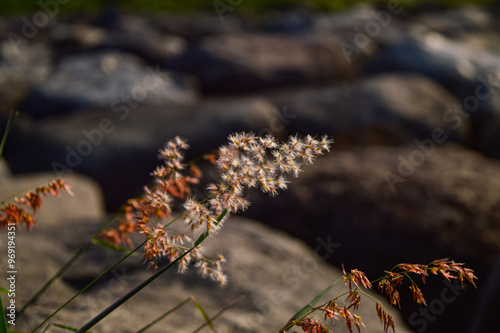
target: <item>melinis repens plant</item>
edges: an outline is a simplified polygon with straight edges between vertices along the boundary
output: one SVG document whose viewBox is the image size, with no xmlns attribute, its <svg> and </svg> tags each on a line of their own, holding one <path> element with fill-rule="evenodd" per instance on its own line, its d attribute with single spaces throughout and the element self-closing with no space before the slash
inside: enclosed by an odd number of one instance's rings
<svg viewBox="0 0 500 333">
<path fill-rule="evenodd" d="M 280 142 L 271 136 L 258 137 L 251 133 L 237 133 L 229 136 L 227 144 L 219 148 L 216 154 L 210 154 L 205 156 L 219 170 L 219 179 L 207 186 L 208 195 L 204 198 L 199 198 L 192 194 L 191 186 L 200 182 L 201 170 L 192 163 L 184 163 L 184 153 L 189 147 L 186 141 L 178 137 L 164 145 L 159 151 L 159 158 L 164 162 L 151 173 L 154 182 L 145 188 L 142 196 L 128 201 L 121 211 L 112 217 L 24 306 L 19 312 L 19 317 L 30 306 L 94 243 L 128 252 L 125 256 L 108 268 L 56 310 L 34 329 L 34 333 L 81 294 L 135 252 L 142 250 L 144 259 L 153 270 L 152 275 L 78 329 L 62 325 L 57 326 L 82 333 L 87 331 L 166 271 L 176 265 L 181 273 L 191 266 L 197 268 L 202 277 L 209 277 L 222 285 L 227 284 L 227 278 L 223 271 L 224 256 L 220 255 L 214 261 L 203 257 L 201 244 L 210 235 L 222 227 L 230 214 L 235 214 L 248 208 L 250 203 L 245 196 L 245 190 L 256 188 L 272 196 L 287 188 L 288 176 L 298 177 L 303 165 L 310 164 L 319 156 L 329 151 L 332 141 L 326 135 L 319 139 L 309 135 L 304 137 L 292 136 L 285 142 Z M 363 326 L 361 318 L 353 313 L 359 306 L 362 294 L 372 297 L 362 290 L 371 288 L 377 282 L 380 291 L 387 296 L 392 305 L 400 306 L 400 295 L 398 290 L 404 280 L 408 281 L 415 302 L 427 305 L 419 287 L 411 275 L 420 275 L 424 283 L 428 275 L 440 275 L 447 279 L 458 279 L 462 285 L 465 279 L 475 286 L 473 271 L 447 259 L 439 259 L 426 265 L 414 264 L 398 264 L 382 278 L 370 282 L 363 272 L 355 269 L 335 281 L 290 319 L 279 332 L 287 332 L 294 327 L 300 327 L 305 333 L 330 332 L 318 319 L 311 316 L 316 311 L 322 312 L 325 320 L 344 320 L 350 332 Z M 55 180 L 47 186 L 37 188 L 11 203 L 5 203 L 0 213 L 0 228 L 25 226 L 31 228 L 34 224 L 34 219 L 23 207 L 30 207 L 35 211 L 41 206 L 41 196 L 47 193 L 56 195 L 63 191 L 72 192 L 63 180 Z M 377 299 L 376 312 L 382 323 L 385 332 L 394 327 L 393 318 Z M 342 279 L 349 290 L 318 306 L 315 305 Z M 135 247 L 131 237 L 135 233 L 142 234 L 144 241 Z M 212 323 L 195 298 L 191 298 L 212 329 Z M 155 320 L 139 331 L 143 332 L 159 320 Z M 8 332 L 6 324 L 0 321 L 0 328 Z M 173 211 L 181 211 L 180 215 L 173 217 Z M 110 223 L 116 222 L 116 227 L 109 228 Z M 0 157 L 5 138 L 5 134 L 0 149 Z M 179 304 L 176 309 L 186 303 L 189 299 Z M 179 223 L 184 231 L 179 233 Z M 343 305 L 338 300 L 344 296 Z M 172 225 L 177 222 L 175 231 Z M 131 250 L 121 246 L 128 246 Z"/>
<path fill-rule="evenodd" d="M 38 187 L 33 191 L 29 191 L 21 197 L 15 197 L 11 203 L 3 202 L 4 206 L 0 210 L 0 229 L 7 229 L 11 230 L 12 228 L 19 229 L 23 225 L 28 229 L 30 229 L 36 225 L 33 215 L 25 210 L 28 206 L 34 213 L 42 206 L 42 197 L 48 194 L 53 196 L 57 196 L 62 192 L 66 192 L 72 195 L 70 188 L 63 180 L 59 179 L 50 182 L 47 185 Z"/>
<path fill-rule="evenodd" d="M 294 316 L 289 321 L 278 333 L 285 333 L 295 326 L 301 327 L 305 333 L 331 333 L 317 318 L 312 318 L 311 314 L 315 312 L 322 312 L 324 319 L 334 321 L 342 319 L 344 320 L 348 330 L 352 333 L 354 325 L 360 332 L 360 327 L 364 326 L 360 316 L 352 313 L 358 309 L 362 299 L 362 294 L 371 298 L 363 289 L 371 289 L 376 282 L 379 289 L 389 300 L 392 305 L 397 306 L 401 309 L 400 288 L 405 280 L 408 284 L 415 302 L 427 306 L 425 299 L 417 283 L 412 277 L 416 275 L 421 277 L 423 284 L 429 275 L 441 276 L 447 280 L 457 279 L 463 288 L 465 279 L 476 288 L 474 279 L 478 279 L 472 270 L 465 267 L 463 263 L 459 263 L 446 259 L 437 259 L 426 265 L 402 263 L 395 266 L 382 277 L 372 282 L 367 278 L 364 272 L 354 269 L 348 273 L 343 269 L 343 282 L 348 287 L 348 291 L 339 294 L 334 298 L 318 306 L 314 306 L 338 281 L 334 282 Z M 381 302 L 376 299 L 376 312 L 383 326 L 383 331 L 387 333 L 390 327 L 395 333 L 395 326 L 393 318 Z M 344 300 L 340 299 L 345 296 Z"/>
<path fill-rule="evenodd" d="M 126 208 L 125 218 L 119 221 L 118 229 L 103 230 L 102 238 L 117 245 L 125 244 L 131 246 L 130 234 L 137 231 L 148 237 L 144 247 L 144 256 L 154 270 L 158 268 L 158 260 L 165 257 L 172 261 L 178 258 L 189 247 L 185 246 L 193 242 L 193 236 L 198 236 L 202 233 L 209 234 L 220 228 L 229 215 L 247 209 L 250 204 L 243 193 L 245 189 L 257 187 L 271 195 L 277 195 L 279 190 L 286 189 L 288 181 L 286 175 L 299 176 L 302 164 L 311 164 L 317 156 L 329 151 L 332 141 L 325 136 L 320 141 L 310 136 L 303 138 L 293 136 L 283 143 L 270 136 L 262 138 L 250 133 L 237 133 L 229 136 L 229 143 L 219 148 L 217 157 L 212 159 L 220 172 L 220 181 L 208 185 L 207 189 L 209 194 L 205 199 L 192 197 L 189 185 L 198 183 L 201 172 L 196 166 L 184 164 L 184 151 L 189 147 L 185 140 L 178 137 L 166 144 L 158 153 L 164 163 L 156 168 L 152 174 L 155 184 L 151 187 L 145 187 L 144 194 L 140 199 L 130 200 Z M 184 272 L 190 263 L 194 262 L 203 276 L 208 276 L 222 284 L 228 280 L 222 271 L 223 255 L 213 261 L 203 258 L 199 245 L 179 260 L 179 271 Z M 175 198 L 184 199 L 182 219 L 187 227 L 187 233 L 178 233 L 168 230 L 169 224 L 160 224 L 172 215 Z M 224 219 L 217 219 L 224 213 Z"/>
</svg>

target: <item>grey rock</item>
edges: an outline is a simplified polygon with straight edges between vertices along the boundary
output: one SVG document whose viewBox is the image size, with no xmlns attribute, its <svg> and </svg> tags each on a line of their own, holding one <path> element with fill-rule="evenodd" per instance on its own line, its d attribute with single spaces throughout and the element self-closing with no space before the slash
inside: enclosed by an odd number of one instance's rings
<svg viewBox="0 0 500 333">
<path fill-rule="evenodd" d="M 47 37 L 50 42 L 52 48 L 59 59 L 63 58 L 76 53 L 87 52 L 92 50 L 100 45 L 105 40 L 109 33 L 104 29 L 99 27 L 93 26 L 88 23 L 76 22 L 56 22 L 50 30 Z"/>
<path fill-rule="evenodd" d="M 63 176 L 72 170 L 94 177 L 102 187 L 105 195 L 107 207 L 112 210 L 124 203 L 126 199 L 141 192 L 143 184 L 150 180 L 149 173 L 153 171 L 158 162 L 156 158 L 157 151 L 164 143 L 178 135 L 187 139 L 191 146 L 188 152 L 188 159 L 206 153 L 224 143 L 230 133 L 238 131 L 253 131 L 260 135 L 274 133 L 272 123 L 277 121 L 279 113 L 267 100 L 256 98 L 235 98 L 220 100 L 216 99 L 208 100 L 196 105 L 176 105 L 160 107 L 146 107 L 138 105 L 134 108 L 123 104 L 117 108 L 105 111 L 88 111 L 78 114 L 35 122 L 26 117 L 19 119 L 18 125 L 12 132 L 12 136 L 8 143 L 5 154 L 13 173 L 21 173 L 42 170 L 53 170 L 57 176 Z"/>
<path fill-rule="evenodd" d="M 444 11 L 434 12 L 424 12 L 413 19 L 420 24 L 424 25 L 433 31 L 450 37 L 454 37 L 471 32 L 484 32 L 492 29 L 494 25 L 494 14 L 486 9 L 473 5 L 470 5 Z"/>
<path fill-rule="evenodd" d="M 342 244 L 330 259 L 335 264 L 348 263 L 366 271 L 373 277 L 380 267 L 391 267 L 399 262 L 426 263 L 438 258 L 448 258 L 465 263 L 474 270 L 481 280 L 485 278 L 500 252 L 500 163 L 457 145 L 449 143 L 441 145 L 386 147 L 367 147 L 337 152 L 317 161 L 313 166 L 307 168 L 299 178 L 292 181 L 288 189 L 279 200 L 265 200 L 253 199 L 256 203 L 247 214 L 303 239 L 313 246 L 320 231 L 331 236 L 331 242 Z M 460 296 L 439 309 L 433 321 L 423 320 L 419 307 L 410 308 L 403 313 L 413 329 L 428 332 L 456 331 L 468 325 L 471 317 L 468 304 L 473 304 L 479 293 L 470 287 L 464 291 L 456 291 Z M 441 302 L 439 296 L 446 287 L 436 278 L 428 287 L 430 300 L 436 299 L 434 306 Z"/>
<path fill-rule="evenodd" d="M 435 133 L 442 133 L 447 139 L 464 143 L 469 142 L 470 126 L 467 119 L 462 118 L 458 101 L 445 89 L 426 77 L 410 73 L 373 76 L 352 84 L 339 85 L 314 88 L 295 88 L 267 94 L 268 98 L 280 109 L 285 109 L 290 119 L 283 125 L 289 134 L 297 132 L 305 134 L 327 134 L 333 136 L 338 147 L 345 147 L 362 144 L 387 144 L 391 145 L 412 142 L 416 139 L 420 140 L 431 139 Z"/>
<path fill-rule="evenodd" d="M 468 47 L 434 32 L 418 30 L 417 29 L 408 35 L 404 42 L 387 49 L 379 58 L 375 59 L 373 65 L 375 70 L 401 70 L 412 71 L 426 75 L 442 83 L 456 91 L 460 85 L 465 83 L 469 86 L 477 82 L 478 75 L 486 75 L 490 73 L 498 73 L 500 60 L 497 55 Z"/>
<path fill-rule="evenodd" d="M 404 23 L 405 19 L 405 15 L 404 6 L 396 2 L 388 3 L 386 7 L 376 8 L 370 4 L 357 4 L 346 10 L 333 13 L 321 13 L 314 22 L 314 34 L 323 35 L 334 34 L 340 38 L 343 43 L 338 46 L 347 58 L 352 61 L 365 61 L 374 55 L 382 47 L 395 44 L 399 42 L 403 39 L 408 28 Z"/>
<path fill-rule="evenodd" d="M 434 32 L 414 30 L 405 41 L 388 48 L 373 59 L 367 68 L 368 72 L 403 71 L 409 71 L 419 73 L 428 76 L 441 84 L 451 91 L 459 100 L 466 112 L 466 116 L 470 118 L 474 127 L 473 129 L 476 140 L 484 125 L 498 114 L 500 102 L 499 84 L 500 66 L 500 57 L 497 52 L 479 47 L 485 43 L 466 43 L 452 40 Z M 476 36 L 481 39 L 486 37 Z"/>
<path fill-rule="evenodd" d="M 7 39 L 0 42 L 0 114 L 5 115 L 13 108 L 17 108 L 24 99 L 31 86 L 41 82 L 48 77 L 52 67 L 51 53 L 45 44 L 38 43 L 34 44 L 26 43 L 22 43 L 18 44 L 14 41 Z"/>
<path fill-rule="evenodd" d="M 400 18 L 404 13 L 404 7 L 400 4 L 393 7 L 377 8 L 371 4 L 367 3 L 358 3 L 345 10 L 330 12 L 318 12 L 302 8 L 298 8 L 265 16 L 265 31 L 282 34 L 314 36 L 315 35 L 329 35 L 333 34 L 341 37 L 345 42 L 349 41 L 351 46 L 361 48 L 367 54 L 378 48 L 377 45 L 384 45 L 398 36 L 402 36 L 399 30 L 405 28 Z M 356 34 L 367 41 L 362 45 L 355 42 Z"/>
<path fill-rule="evenodd" d="M 123 52 L 102 51 L 93 53 L 73 55 L 62 60 L 57 69 L 45 82 L 35 85 L 27 98 L 24 108 L 28 113 L 36 117 L 41 117 L 77 111 L 90 108 L 111 108 L 123 103 L 132 104 L 140 103 L 147 105 L 160 106 L 166 104 L 185 104 L 194 103 L 198 97 L 194 87 L 194 82 L 188 77 L 173 73 L 167 72 L 158 66 L 154 67 L 141 62 L 139 58 Z"/>
<path fill-rule="evenodd" d="M 207 37 L 189 47 L 187 51 L 172 61 L 170 65 L 174 70 L 191 73 L 200 79 L 202 91 L 209 93 L 230 93 L 254 91 L 279 86 L 300 85 L 332 81 L 339 82 L 352 77 L 352 70 L 339 48 L 335 46 L 322 43 L 308 42 L 299 38 L 275 36 L 260 34 L 231 34 Z"/>
<path fill-rule="evenodd" d="M 108 29 L 108 33 L 104 41 L 97 47 L 102 48 L 118 49 L 135 54 L 152 64 L 164 64 L 168 63 L 170 59 L 182 53 L 187 48 L 187 43 L 182 37 L 173 34 L 161 33 L 160 28 L 152 18 L 136 15 L 129 15 L 121 14 Z"/>
<path fill-rule="evenodd" d="M 0 181 L 1 181 L 11 176 L 11 173 L 9 168 L 7 164 L 3 158 L 0 161 Z"/>
<path fill-rule="evenodd" d="M 316 256 L 315 252 L 296 239 L 251 220 L 240 218 L 232 218 L 225 222 L 224 227 L 206 242 L 207 258 L 221 252 L 227 257 L 225 268 L 229 278 L 228 287 L 220 288 L 211 281 L 202 279 L 192 266 L 185 274 L 178 274 L 174 269 L 166 273 L 93 328 L 97 332 L 134 332 L 190 296 L 194 295 L 211 317 L 234 300 L 240 300 L 213 322 L 218 332 L 275 332 L 286 323 L 288 319 L 332 282 L 341 277 L 341 271 L 330 266 Z M 16 285 L 19 290 L 16 300 L 20 306 L 58 266 L 87 238 L 98 225 L 94 223 L 75 226 L 81 231 L 75 236 L 75 230 L 65 225 L 47 226 L 41 222 L 39 228 L 31 232 L 18 232 L 17 238 L 18 246 L 19 278 Z M 81 326 L 119 297 L 151 275 L 141 263 L 141 258 L 130 258 L 52 319 L 51 323 L 61 323 L 72 326 Z M 122 256 L 98 246 L 92 248 L 28 311 L 24 320 L 19 320 L 16 329 L 30 330 L 59 305 L 73 295 L 80 286 Z M 170 315 L 149 331 L 153 332 L 176 331 L 190 333 L 205 322 L 191 302 L 180 310 Z M 364 332 L 380 332 L 382 327 L 375 310 L 374 301 L 367 296 L 362 296 L 362 302 L 358 312 L 366 326 Z M 383 301 L 394 317 L 398 332 L 411 332 L 405 325 L 395 309 Z M 340 282 L 328 296 L 333 297 L 347 288 Z M 343 321 L 332 326 L 339 332 L 348 332 Z M 35 236 L 40 241 L 27 247 Z M 57 332 L 56 328 L 52 325 L 47 332 Z M 29 265 L 34 262 L 41 263 L 37 265 Z"/>
<path fill-rule="evenodd" d="M 160 33 L 160 34 L 175 35 L 186 39 L 190 41 L 194 41 L 209 36 L 228 34 L 241 33 L 250 30 L 250 23 L 240 16 L 227 12 L 226 15 L 219 16 L 202 14 L 182 15 L 166 13 L 157 14 L 151 17 Z"/>
</svg>

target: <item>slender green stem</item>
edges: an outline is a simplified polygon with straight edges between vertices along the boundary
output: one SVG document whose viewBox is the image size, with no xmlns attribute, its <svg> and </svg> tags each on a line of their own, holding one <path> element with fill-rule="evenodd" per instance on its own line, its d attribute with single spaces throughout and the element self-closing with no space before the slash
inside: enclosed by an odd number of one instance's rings
<svg viewBox="0 0 500 333">
<path fill-rule="evenodd" d="M 18 114 L 19 114 L 17 111 L 13 110 L 11 110 L 7 123 L 5 131 L 0 144 L 0 161 L 1 161 L 3 154 L 3 152 L 8 135 L 14 124 L 14 121 Z"/>
<path fill-rule="evenodd" d="M 25 312 L 29 306 L 33 305 L 44 292 L 80 257 L 94 242 L 95 237 L 111 223 L 112 223 L 121 212 L 118 211 L 94 234 L 88 242 L 84 244 L 66 264 L 49 280 L 44 284 L 41 288 L 23 307 L 18 313 L 18 317 L 22 316 Z M 11 112 L 5 133 L 0 148 L 0 160 L 3 148 L 8 132 L 12 126 L 14 118 L 18 113 Z M 67 303 L 61 308 L 51 315 L 51 317 L 54 315 L 75 298 L 81 293 L 78 293 Z M 163 228 L 165 228 L 174 222 L 183 215 L 179 215 L 172 221 Z M 124 259 L 139 249 L 137 248 L 127 255 Z M 85 287 L 85 289 L 91 286 L 97 279 Z M 37 330 L 41 325 L 39 325 L 33 332 Z M 140 246 L 144 246 L 145 242 L 140 245 Z M 51 318 L 49 317 L 47 320 Z"/>
<path fill-rule="evenodd" d="M 215 321 L 218 317 L 219 317 L 226 311 L 245 298 L 247 297 L 245 295 L 241 295 L 240 297 L 235 300 L 234 300 L 223 308 L 212 317 L 210 319 L 211 322 Z M 191 333 L 196 333 L 202 330 L 203 328 L 207 326 L 207 323 L 206 322 L 204 323 L 194 331 Z"/>
<path fill-rule="evenodd" d="M 82 333 L 93 327 L 108 315 L 136 294 L 141 290 L 152 282 L 188 254 L 196 248 L 192 246 L 192 248 L 185 252 L 180 256 L 158 271 L 137 286 L 100 313 L 87 323 L 80 328 L 76 333 Z"/>
<path fill-rule="evenodd" d="M 186 299 L 162 315 L 145 326 L 135 333 L 142 333 L 153 326 L 172 313 L 176 311 L 186 304 L 192 299 L 188 298 Z"/>
<path fill-rule="evenodd" d="M 92 319 L 78 330 L 77 333 L 82 333 L 86 331 L 94 326 L 111 313 L 144 288 L 165 272 L 174 265 L 184 258 L 188 254 L 196 248 L 208 237 L 209 233 L 205 232 L 197 239 L 192 247 L 174 260 L 148 278 L 115 302 Z M 216 224 L 220 223 L 220 222 L 224 217 L 227 213 L 227 209 L 221 213 L 217 219 Z"/>
<path fill-rule="evenodd" d="M 88 248 L 93 243 L 88 242 L 77 251 L 69 261 L 67 261 L 65 265 L 50 279 L 43 285 L 40 289 L 22 308 L 18 313 L 18 317 L 22 316 L 29 306 L 33 305 L 38 299 L 52 284 L 56 280 L 83 254 Z"/>
<path fill-rule="evenodd" d="M 104 223 L 88 242 L 83 245 L 55 274 L 52 278 L 47 281 L 39 290 L 22 308 L 18 313 L 18 317 L 24 314 L 28 307 L 34 304 L 38 299 L 58 278 L 63 275 L 66 271 L 92 244 L 95 237 L 107 226 L 116 219 L 117 213 Z M 35 329 L 36 331 L 40 326 Z"/>
<path fill-rule="evenodd" d="M 202 306 L 194 296 L 189 297 L 194 304 L 196 308 L 197 308 L 204 319 L 205 320 L 205 324 L 208 325 L 212 333 L 217 333 L 210 318 Z"/>
<path fill-rule="evenodd" d="M 93 239 L 110 223 L 114 221 L 119 212 L 117 212 L 109 219 L 79 251 L 54 275 L 40 290 L 35 296 L 31 298 L 19 313 L 23 313 L 29 305 L 33 304 L 57 278 L 61 276 L 89 247 L 93 243 Z M 142 243 L 119 260 L 103 272 L 66 302 L 58 308 L 31 332 L 34 333 L 49 320 L 86 290 L 126 259 L 144 246 L 148 240 L 146 238 Z M 174 221 L 183 215 L 181 214 L 175 218 Z"/>
<path fill-rule="evenodd" d="M 46 323 L 49 320 L 65 307 L 86 290 L 94 284 L 104 276 L 110 272 L 135 252 L 144 246 L 147 241 L 146 239 L 145 241 L 133 250 L 132 250 L 126 255 L 111 266 L 109 267 L 92 281 L 79 291 L 71 298 L 57 309 L 40 324 L 30 333 L 33 333 Z"/>
<path fill-rule="evenodd" d="M 75 332 L 78 329 L 67 325 L 57 324 L 55 323 L 51 325 L 53 325 L 53 326 L 64 329 Z M 92 332 L 88 332 L 86 333 L 90 333 Z"/>
<path fill-rule="evenodd" d="M 290 319 L 290 320 L 284 327 L 279 330 L 279 332 L 285 332 L 289 329 L 296 325 L 296 323 L 307 316 L 315 311 L 314 308 L 317 302 L 331 290 L 337 283 L 343 279 L 343 276 L 341 276 L 331 284 L 328 286 L 304 307 Z M 339 297 L 338 295 L 335 299 Z"/>
</svg>

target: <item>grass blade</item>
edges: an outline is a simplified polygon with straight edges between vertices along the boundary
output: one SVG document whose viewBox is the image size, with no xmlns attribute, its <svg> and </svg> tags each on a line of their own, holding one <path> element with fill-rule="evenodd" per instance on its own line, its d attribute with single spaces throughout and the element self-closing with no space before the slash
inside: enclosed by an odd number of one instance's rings
<svg viewBox="0 0 500 333">
<path fill-rule="evenodd" d="M 174 265 L 178 263 L 184 257 L 196 248 L 208 235 L 207 233 L 203 233 L 198 239 L 192 247 L 177 258 L 164 267 L 159 270 L 147 279 L 119 299 L 92 319 L 78 330 L 77 333 L 81 333 L 85 332 L 101 321 L 103 319 L 144 288 L 160 276 Z M 228 210 L 224 210 L 217 219 L 216 224 L 218 224 L 226 214 Z"/>
<path fill-rule="evenodd" d="M 29 332 L 16 331 L 12 330 L 8 330 L 7 323 L 6 314 L 4 310 L 3 304 L 0 295 L 0 307 L 1 311 L 0 318 L 0 333 L 27 333 Z M 0 293 L 4 293 L 8 295 L 9 291 L 1 287 L 0 288 Z"/>
<path fill-rule="evenodd" d="M 124 253 L 128 254 L 134 250 L 132 249 L 114 244 L 100 239 L 94 238 L 93 238 L 91 242 L 96 245 L 110 249 L 115 251 Z M 139 257 L 142 255 L 136 252 L 133 252 L 132 255 L 135 256 Z"/>
<path fill-rule="evenodd" d="M 186 299 L 165 313 L 142 328 L 138 331 L 135 333 L 142 333 L 153 326 L 172 313 L 176 311 L 186 304 L 192 299 L 188 298 Z"/>
<path fill-rule="evenodd" d="M 75 332 L 76 330 L 77 332 L 77 328 L 76 328 L 70 326 L 59 324 L 54 323 L 53 325 L 52 323 L 53 326 L 64 329 Z M 93 333 L 91 332 L 85 332 L 88 333 Z"/>
<path fill-rule="evenodd" d="M 19 112 L 15 111 L 16 110 L 11 110 L 7 123 L 5 131 L 3 135 L 2 140 L 0 144 L 0 162 L 1 160 L 3 155 L 3 151 L 5 146 L 6 141 L 10 131 L 12 128 L 13 127 L 15 118 L 18 116 Z"/>
<path fill-rule="evenodd" d="M 223 308 L 217 313 L 214 316 L 210 318 L 211 322 L 215 321 L 218 317 L 219 317 L 227 310 L 232 307 L 239 302 L 245 298 L 247 297 L 245 295 L 241 295 L 238 299 L 234 300 L 228 305 Z M 196 333 L 202 330 L 207 324 L 205 323 L 199 327 L 194 331 L 191 333 Z"/>
<path fill-rule="evenodd" d="M 1 295 L 0 298 L 0 304 L 1 312 L 2 312 L 0 316 L 0 332 L 4 332 L 6 333 L 8 331 L 7 324 L 6 316 L 1 298 Z M 5 289 L 2 288 L 2 292 L 4 292 Z"/>
<path fill-rule="evenodd" d="M 211 330 L 212 332 L 217 333 L 217 332 L 214 327 L 210 318 L 205 311 L 201 305 L 196 299 L 194 296 L 191 296 L 191 300 L 195 305 L 198 309 L 202 315 L 207 325 Z"/>
<path fill-rule="evenodd" d="M 302 319 L 312 312 L 312 310 L 319 301 L 338 283 L 343 277 L 341 277 L 335 281 L 331 284 L 326 287 L 322 292 L 315 297 L 305 306 L 291 318 L 288 324 L 279 331 L 286 331 L 296 325 L 292 322 Z"/>
<path fill-rule="evenodd" d="M 32 331 L 31 333 L 33 333 L 37 330 L 55 315 L 61 310 L 65 307 L 81 294 L 90 287 L 104 276 L 110 272 L 115 268 L 122 262 L 130 256 L 132 255 L 132 253 L 140 249 L 146 242 L 145 240 L 143 243 L 139 245 L 136 249 L 132 250 L 129 254 L 126 255 L 114 264 L 108 268 L 91 282 L 83 288 L 78 292 L 71 298 L 57 309 Z M 88 243 L 91 244 L 91 242 Z"/>
</svg>

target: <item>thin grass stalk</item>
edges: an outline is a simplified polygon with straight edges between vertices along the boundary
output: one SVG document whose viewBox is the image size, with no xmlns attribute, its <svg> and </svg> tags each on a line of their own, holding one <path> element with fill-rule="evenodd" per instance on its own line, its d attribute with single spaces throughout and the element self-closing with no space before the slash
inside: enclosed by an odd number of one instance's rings
<svg viewBox="0 0 500 333">
<path fill-rule="evenodd" d="M 210 318 L 204 309 L 194 296 L 189 297 L 199 311 L 204 319 L 205 320 L 205 324 L 209 327 L 212 332 L 213 333 L 217 333 Z"/>
<path fill-rule="evenodd" d="M 16 111 L 12 109 L 9 115 L 8 121 L 7 122 L 5 131 L 3 135 L 2 140 L 0 144 L 0 162 L 3 156 L 3 152 L 7 138 L 11 129 L 12 129 L 14 122 L 15 119 L 19 113 Z"/>
<path fill-rule="evenodd" d="M 298 321 L 304 318 L 315 311 L 313 309 L 320 300 L 323 297 L 338 283 L 344 278 L 340 276 L 340 278 L 336 280 L 331 284 L 326 287 L 323 291 L 316 296 L 305 306 L 291 318 L 289 322 L 284 327 L 279 330 L 279 332 L 287 332 L 291 328 L 295 326 Z"/>
<path fill-rule="evenodd" d="M 209 236 L 208 232 L 205 232 L 197 239 L 192 247 L 174 260 L 158 271 L 141 283 L 136 287 L 123 296 L 87 323 L 80 328 L 76 333 L 82 333 L 86 331 L 94 326 L 111 313 L 144 288 L 151 283 L 183 258 L 192 251 L 205 240 Z M 222 220 L 227 213 L 227 210 L 224 210 L 217 219 L 217 225 Z"/>
<path fill-rule="evenodd" d="M 50 285 L 58 279 L 90 246 L 94 242 L 95 237 L 107 226 L 114 221 L 121 212 L 116 212 L 111 219 L 106 222 L 92 237 L 87 243 L 83 245 L 67 263 L 43 286 L 41 288 L 23 307 L 17 316 L 21 316 L 26 310 L 30 306 L 35 303 L 40 296 L 50 287 Z M 2 143 L 5 141 L 7 133 L 11 126 L 8 125 Z M 164 227 L 164 228 L 173 223 L 181 216 L 179 216 Z M 92 285 L 96 281 L 93 281 L 88 285 L 84 288 L 86 289 Z M 69 302 L 75 298 L 81 293 L 77 293 Z M 135 253 L 138 249 L 134 249 L 131 253 Z M 206 198 L 205 197 L 204 201 L 210 199 L 210 196 Z M 33 332 L 37 330 L 40 326 L 39 325 Z M 132 254 L 129 253 L 125 258 Z M 141 244 L 142 247 L 145 243 L 145 242 Z M 1 149 L 0 151 L 0 159 L 1 157 Z M 11 123 L 10 118 L 9 119 L 9 123 Z M 56 314 L 54 312 L 51 316 Z M 60 312 L 60 309 L 56 310 Z M 102 276 L 100 274 L 99 278 Z M 66 303 L 63 307 L 67 305 Z"/>
<path fill-rule="evenodd" d="M 58 272 L 51 277 L 39 290 L 22 308 L 18 313 L 18 317 L 20 317 L 24 314 L 28 307 L 34 304 L 43 293 L 64 273 L 90 246 L 93 243 L 88 242 L 77 251 L 70 260 L 68 260 L 64 266 L 60 268 Z"/>
<path fill-rule="evenodd" d="M 96 316 L 91 320 L 75 332 L 77 333 L 81 333 L 85 332 L 94 326 L 107 316 L 148 285 L 165 272 L 170 268 L 177 263 L 185 256 L 195 249 L 195 247 L 192 247 L 176 259 L 155 273 L 136 287 L 130 291 Z"/>
<path fill-rule="evenodd" d="M 135 333 L 142 333 L 144 332 L 159 322 L 172 313 L 178 310 L 186 304 L 192 299 L 188 298 L 186 299 L 168 311 L 145 326 Z"/>
<path fill-rule="evenodd" d="M 38 291 L 22 308 L 18 313 L 18 317 L 22 316 L 25 312 L 29 306 L 33 305 L 44 292 L 61 276 L 65 273 L 67 269 L 73 265 L 78 259 L 92 244 L 95 237 L 107 226 L 116 219 L 116 216 L 120 213 L 116 213 L 94 234 L 89 241 L 82 246 L 50 279 L 41 287 Z M 36 331 L 40 326 L 35 329 Z"/>
<path fill-rule="evenodd" d="M 71 331 L 75 332 L 77 329 L 77 328 L 66 325 L 60 324 L 53 323 L 55 324 L 52 324 L 52 326 L 60 328 Z M 93 333 L 91 332 L 86 332 L 89 333 Z"/>
<path fill-rule="evenodd" d="M 226 311 L 245 298 L 247 297 L 245 295 L 241 295 L 240 297 L 235 300 L 234 300 L 223 308 L 213 316 L 210 319 L 211 322 L 215 321 L 218 317 L 219 317 Z M 200 331 L 205 327 L 207 326 L 207 323 L 206 322 L 204 323 L 194 331 L 191 333 L 196 333 Z"/>
<path fill-rule="evenodd" d="M 0 312 L 1 310 L 0 317 L 0 332 L 7 332 L 8 330 L 6 316 L 2 302 L 1 297 L 0 295 Z M 6 289 L 1 288 L 4 290 Z"/>
<path fill-rule="evenodd" d="M 129 253 L 115 263 L 109 267 L 92 281 L 79 291 L 71 298 L 57 309 L 40 324 L 34 329 L 31 333 L 35 332 L 49 320 L 70 303 L 86 290 L 89 288 L 104 276 L 110 272 L 135 252 L 139 250 L 140 248 L 144 246 L 147 241 L 146 239 L 145 241 Z"/>
<path fill-rule="evenodd" d="M 122 258 L 109 267 L 92 281 L 88 284 L 65 303 L 57 309 L 31 332 L 32 333 L 36 331 L 60 311 L 90 287 L 116 267 L 122 262 L 130 256 L 136 252 L 146 244 L 147 240 L 146 238 L 139 246 L 132 250 L 128 253 Z M 84 245 L 78 252 L 70 261 L 72 261 L 65 270 L 75 261 L 93 242 L 93 240 L 107 225 L 115 220 L 117 215 L 121 213 L 117 212 L 113 217 L 106 222 L 94 235 L 87 244 Z M 49 285 L 55 281 L 58 277 L 65 272 L 60 270 L 60 274 L 52 279 L 46 285 L 48 286 L 44 289 L 47 289 Z M 173 221 L 168 224 L 171 224 L 183 215 L 178 215 Z M 41 291 L 43 292 L 39 292 L 37 298 L 46 290 Z M 23 309 L 27 308 L 25 306 Z"/>
</svg>

